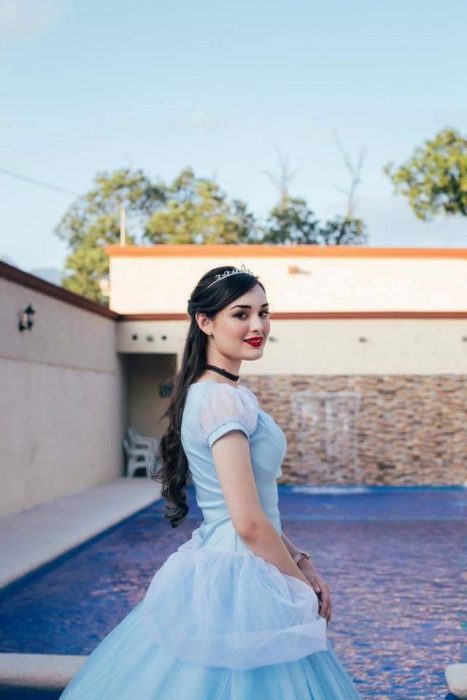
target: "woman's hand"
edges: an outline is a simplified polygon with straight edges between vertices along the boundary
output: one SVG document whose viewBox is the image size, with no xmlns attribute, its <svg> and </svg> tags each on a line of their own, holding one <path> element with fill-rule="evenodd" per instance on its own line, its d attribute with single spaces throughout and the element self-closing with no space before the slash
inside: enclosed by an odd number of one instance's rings
<svg viewBox="0 0 467 700">
<path fill-rule="evenodd" d="M 299 563 L 299 568 L 310 583 L 313 589 L 317 593 L 320 603 L 319 614 L 326 619 L 328 624 L 331 620 L 331 603 L 330 590 L 324 580 L 320 575 L 314 565 L 307 558 L 302 558 Z"/>
</svg>

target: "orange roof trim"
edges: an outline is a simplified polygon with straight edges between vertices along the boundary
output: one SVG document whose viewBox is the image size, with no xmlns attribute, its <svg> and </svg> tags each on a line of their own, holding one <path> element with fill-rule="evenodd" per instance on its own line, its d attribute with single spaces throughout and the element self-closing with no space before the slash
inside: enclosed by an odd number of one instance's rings
<svg viewBox="0 0 467 700">
<path fill-rule="evenodd" d="M 397 320 L 412 319 L 467 320 L 467 311 L 447 311 L 442 310 L 436 311 L 366 311 L 341 311 L 283 312 L 277 312 L 271 313 L 271 320 L 346 320 L 393 319 Z M 117 316 L 117 322 L 136 321 L 187 321 L 190 316 L 186 313 L 122 313 Z"/>
<path fill-rule="evenodd" d="M 109 245 L 105 247 L 105 251 L 109 257 L 200 257 L 204 258 L 215 257 L 243 257 L 247 258 L 256 257 L 311 257 L 322 258 L 326 257 L 337 258 L 449 258 L 467 259 L 467 248 L 451 248 L 377 247 L 337 245 L 328 246 L 314 245 L 226 244 L 201 245 L 193 244 L 161 244 L 152 246 L 118 245 Z"/>
</svg>

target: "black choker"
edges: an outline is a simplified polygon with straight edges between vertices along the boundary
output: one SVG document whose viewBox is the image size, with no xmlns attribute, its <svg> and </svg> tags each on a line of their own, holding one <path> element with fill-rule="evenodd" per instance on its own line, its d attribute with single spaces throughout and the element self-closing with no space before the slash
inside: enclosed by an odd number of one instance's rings
<svg viewBox="0 0 467 700">
<path fill-rule="evenodd" d="M 230 379 L 236 381 L 240 378 L 240 375 L 236 375 L 227 371 L 227 370 L 220 368 L 210 364 L 206 364 L 205 366 L 206 368 L 214 371 L 217 372 Z"/>
</svg>

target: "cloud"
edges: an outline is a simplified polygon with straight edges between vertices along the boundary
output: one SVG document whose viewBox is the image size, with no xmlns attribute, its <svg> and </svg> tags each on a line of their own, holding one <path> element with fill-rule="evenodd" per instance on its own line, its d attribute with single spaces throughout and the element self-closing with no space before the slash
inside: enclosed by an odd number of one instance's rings
<svg viewBox="0 0 467 700">
<path fill-rule="evenodd" d="M 35 34 L 55 23 L 61 17 L 65 2 L 62 0 L 0 0 L 0 37 L 5 38 L 27 37 Z"/>
</svg>

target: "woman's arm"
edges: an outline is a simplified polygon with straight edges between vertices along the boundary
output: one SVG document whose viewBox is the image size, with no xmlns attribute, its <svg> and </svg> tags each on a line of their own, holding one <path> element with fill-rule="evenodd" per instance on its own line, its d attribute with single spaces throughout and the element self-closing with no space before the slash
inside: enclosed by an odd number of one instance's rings
<svg viewBox="0 0 467 700">
<path fill-rule="evenodd" d="M 292 559 L 284 542 L 272 523 L 264 512 L 259 499 L 251 463 L 249 444 L 245 435 L 240 430 L 232 430 L 213 443 L 212 450 L 213 458 L 230 515 L 235 529 L 240 537 L 250 548 L 253 552 L 274 565 L 283 573 L 300 579 L 307 584 L 312 585 Z"/>
<path fill-rule="evenodd" d="M 329 623 L 331 615 L 331 605 L 328 587 L 318 574 L 311 560 L 302 557 L 298 566 L 293 560 L 291 550 L 295 553 L 300 550 L 284 535 L 280 535 L 269 518 L 265 514 L 259 499 L 250 458 L 249 442 L 241 430 L 233 430 L 215 441 L 212 447 L 213 458 L 234 528 L 253 552 L 274 565 L 283 573 L 302 580 L 321 596 L 320 613 Z"/>
</svg>

